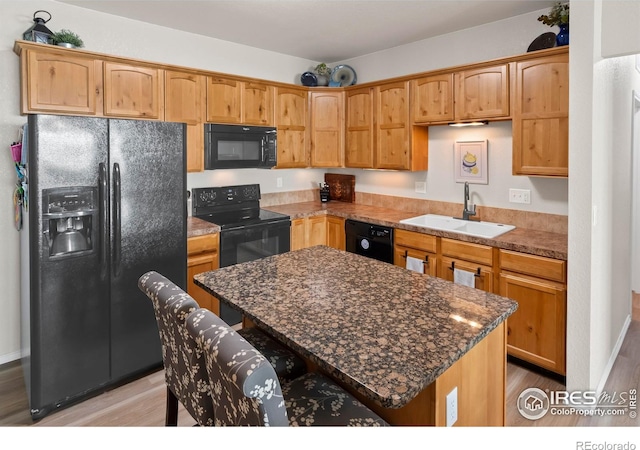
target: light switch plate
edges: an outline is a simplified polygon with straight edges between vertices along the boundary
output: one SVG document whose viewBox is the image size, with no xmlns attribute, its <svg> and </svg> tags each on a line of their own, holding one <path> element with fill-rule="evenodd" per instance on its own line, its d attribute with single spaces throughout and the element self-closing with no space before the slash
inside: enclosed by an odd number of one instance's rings
<svg viewBox="0 0 640 450">
<path fill-rule="evenodd" d="M 415 192 L 418 193 L 426 193 L 426 182 L 415 182 Z"/>
</svg>

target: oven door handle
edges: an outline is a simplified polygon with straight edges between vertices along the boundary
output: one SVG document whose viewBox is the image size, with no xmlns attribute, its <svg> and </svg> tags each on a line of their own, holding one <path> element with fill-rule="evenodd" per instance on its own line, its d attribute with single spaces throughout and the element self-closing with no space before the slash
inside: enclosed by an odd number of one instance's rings
<svg viewBox="0 0 640 450">
<path fill-rule="evenodd" d="M 240 225 L 227 228 L 220 231 L 228 235 L 233 233 L 234 235 L 241 234 L 258 230 L 271 229 L 283 227 L 290 227 L 290 220 L 284 220 L 282 221 L 273 222 L 265 223 L 263 222 L 254 224 L 246 225 Z"/>
</svg>

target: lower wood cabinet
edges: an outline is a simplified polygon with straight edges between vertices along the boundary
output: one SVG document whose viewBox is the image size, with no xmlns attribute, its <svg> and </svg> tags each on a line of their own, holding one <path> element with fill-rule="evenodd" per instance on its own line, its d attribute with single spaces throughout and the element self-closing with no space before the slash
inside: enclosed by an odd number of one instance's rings
<svg viewBox="0 0 640 450">
<path fill-rule="evenodd" d="M 187 239 L 187 291 L 198 303 L 200 307 L 207 308 L 215 314 L 219 316 L 219 301 L 213 296 L 195 284 L 193 280 L 194 276 L 200 273 L 214 270 L 219 268 L 219 233 L 193 237 Z"/>
<path fill-rule="evenodd" d="M 508 354 L 562 375 L 566 375 L 566 262 L 547 258 L 504 250 L 500 250 L 500 281 L 499 294 L 517 301 L 519 305 L 518 309 L 507 321 L 507 348 Z"/>
<path fill-rule="evenodd" d="M 474 273 L 475 284 L 475 288 L 489 292 L 494 292 L 494 288 L 493 279 L 494 275 L 493 266 L 493 248 L 489 246 L 459 241 L 446 238 L 441 238 L 441 249 L 442 255 L 438 272 L 439 277 L 449 281 L 454 281 L 454 270 L 459 269 Z"/>
<path fill-rule="evenodd" d="M 345 250 L 346 246 L 346 242 L 344 226 L 344 219 L 340 217 L 322 215 L 313 217 L 301 218 L 292 220 L 291 229 L 291 243 L 290 247 L 292 251 L 317 245 L 326 245 L 338 249 Z"/>
<path fill-rule="evenodd" d="M 412 257 L 422 261 L 424 273 L 433 276 L 437 276 L 437 237 L 420 233 L 413 232 L 400 229 L 396 229 L 394 233 L 394 265 L 407 268 L 407 258 Z"/>
</svg>

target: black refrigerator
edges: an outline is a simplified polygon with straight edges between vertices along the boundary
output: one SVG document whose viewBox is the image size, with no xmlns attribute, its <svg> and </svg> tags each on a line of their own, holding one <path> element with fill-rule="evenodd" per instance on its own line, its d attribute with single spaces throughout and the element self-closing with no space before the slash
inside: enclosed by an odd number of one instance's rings
<svg viewBox="0 0 640 450">
<path fill-rule="evenodd" d="M 154 270 L 186 288 L 186 209 L 185 126 L 177 123 L 31 114 L 28 119 L 28 210 L 21 235 L 21 316 L 21 338 L 22 362 L 32 418 L 39 419 L 53 411 L 101 392 L 107 388 L 144 374 L 162 365 L 161 347 L 152 302 L 137 288 L 137 280 L 145 271 Z"/>
</svg>

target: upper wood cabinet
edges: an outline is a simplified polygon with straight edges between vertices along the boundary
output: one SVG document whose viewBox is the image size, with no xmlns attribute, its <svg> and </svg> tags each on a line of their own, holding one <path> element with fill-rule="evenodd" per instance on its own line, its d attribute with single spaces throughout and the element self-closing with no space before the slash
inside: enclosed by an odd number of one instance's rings
<svg viewBox="0 0 640 450">
<path fill-rule="evenodd" d="M 164 119 L 164 104 L 163 100 L 164 84 L 163 79 L 164 71 L 158 68 L 137 66 L 106 61 L 103 65 L 104 69 L 104 112 L 105 116 L 153 119 Z"/>
<path fill-rule="evenodd" d="M 203 120 L 205 112 L 205 77 L 196 73 L 166 70 L 165 75 L 165 120 L 173 122 L 183 122 L 187 124 L 187 172 L 204 170 L 204 133 Z"/>
<path fill-rule="evenodd" d="M 242 81 L 237 79 L 210 75 L 207 79 L 207 111 L 206 118 L 207 122 L 241 124 L 264 126 L 274 126 L 274 87 L 265 83 L 249 81 Z"/>
<path fill-rule="evenodd" d="M 343 143 L 344 125 L 343 114 L 344 92 L 327 90 L 328 91 L 314 91 L 310 92 L 311 115 L 311 140 L 310 161 L 312 167 L 343 167 Z"/>
<path fill-rule="evenodd" d="M 375 110 L 375 168 L 418 171 L 427 169 L 428 140 L 426 127 L 414 126 L 410 123 L 409 88 L 409 81 L 401 81 L 377 85 L 374 90 Z"/>
<path fill-rule="evenodd" d="M 466 70 L 455 73 L 455 120 L 474 120 L 502 118 L 508 118 L 510 113 L 509 102 L 509 68 L 507 64 L 497 66 Z"/>
<path fill-rule="evenodd" d="M 76 56 L 71 56 L 56 50 L 48 51 L 28 49 L 22 55 L 21 62 L 22 90 L 21 94 L 22 100 L 21 110 L 22 114 L 38 112 L 62 114 L 102 115 L 102 61 L 97 61 L 93 58 L 80 55 Z"/>
<path fill-rule="evenodd" d="M 445 122 L 454 120 L 454 96 L 453 73 L 443 74 L 419 78 L 411 81 L 412 103 L 412 123 L 438 122 Z"/>
<path fill-rule="evenodd" d="M 209 76 L 207 79 L 207 97 L 206 122 L 223 123 L 233 123 L 237 124 L 241 123 L 241 98 L 242 94 L 241 85 L 241 81 L 234 79 L 215 76 Z"/>
<path fill-rule="evenodd" d="M 364 168 L 374 168 L 374 105 L 373 88 L 367 87 L 359 89 L 348 90 L 345 95 L 345 129 L 346 133 L 345 142 L 345 167 Z"/>
<path fill-rule="evenodd" d="M 277 168 L 303 168 L 309 166 L 308 109 L 308 91 L 303 88 L 289 88 L 277 87 L 275 95 L 275 112 L 277 131 Z"/>
<path fill-rule="evenodd" d="M 515 97 L 513 119 L 513 175 L 530 175 L 560 177 L 568 177 L 568 119 L 569 97 L 569 57 L 567 53 L 517 62 L 515 70 Z"/>
</svg>

